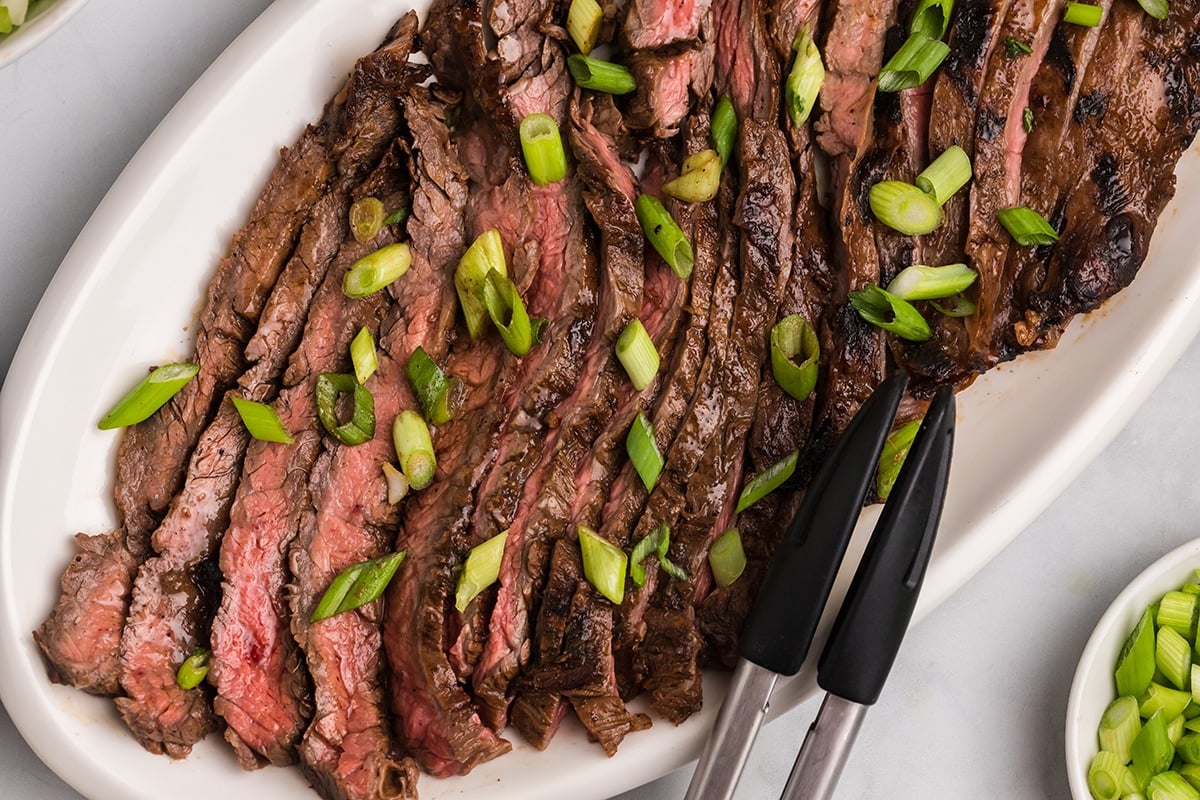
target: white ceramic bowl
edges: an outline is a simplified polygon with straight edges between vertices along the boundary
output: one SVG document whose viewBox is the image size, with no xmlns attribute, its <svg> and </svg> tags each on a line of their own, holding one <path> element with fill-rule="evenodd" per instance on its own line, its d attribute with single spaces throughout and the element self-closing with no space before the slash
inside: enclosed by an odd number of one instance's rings
<svg viewBox="0 0 1200 800">
<path fill-rule="evenodd" d="M 88 0 L 40 0 L 31 5 L 24 24 L 14 29 L 12 33 L 0 36 L 0 68 L 7 66 L 50 36 L 56 30 L 66 23 Z"/>
<path fill-rule="evenodd" d="M 1092 800 L 1087 785 L 1087 769 L 1098 750 L 1097 731 L 1102 713 L 1115 697 L 1114 671 L 1122 646 L 1148 606 L 1189 580 L 1195 570 L 1200 567 L 1200 538 L 1187 543 L 1168 553 L 1139 574 L 1117 597 L 1102 616 L 1087 643 L 1076 670 L 1069 696 L 1065 731 L 1067 768 L 1070 787 L 1074 800 Z"/>
</svg>

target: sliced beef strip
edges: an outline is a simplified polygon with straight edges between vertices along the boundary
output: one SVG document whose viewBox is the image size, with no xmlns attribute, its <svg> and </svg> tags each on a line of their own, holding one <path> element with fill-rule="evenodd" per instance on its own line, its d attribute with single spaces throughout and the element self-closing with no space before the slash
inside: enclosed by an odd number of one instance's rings
<svg viewBox="0 0 1200 800">
<path fill-rule="evenodd" d="M 620 31 L 621 43 L 626 50 L 640 50 L 662 48 L 674 44 L 692 42 L 700 35 L 701 21 L 711 6 L 711 0 L 683 0 L 679 3 L 666 0 L 632 0 L 626 6 L 623 24 Z"/>
<path fill-rule="evenodd" d="M 627 5 L 621 29 L 622 49 L 621 60 L 635 76 L 636 88 L 626 110 L 626 122 L 633 129 L 661 139 L 674 136 L 696 103 L 707 101 L 712 82 L 716 42 L 713 23 L 715 11 L 710 0 L 688 0 L 682 3 L 636 2 Z"/>
<path fill-rule="evenodd" d="M 718 41 L 715 70 L 721 88 L 729 94 L 740 119 L 751 118 L 772 121 L 779 116 L 781 87 L 784 65 L 775 58 L 768 40 L 764 4 L 758 0 L 729 0 L 716 5 L 714 25 Z"/>
</svg>

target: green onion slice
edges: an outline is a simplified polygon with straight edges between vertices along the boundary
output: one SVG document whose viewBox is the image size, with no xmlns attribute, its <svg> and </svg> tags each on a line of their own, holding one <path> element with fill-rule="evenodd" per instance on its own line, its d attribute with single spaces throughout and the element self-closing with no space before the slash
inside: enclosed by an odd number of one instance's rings
<svg viewBox="0 0 1200 800">
<path fill-rule="evenodd" d="M 368 296 L 386 287 L 406 273 L 411 264 L 411 251 L 408 243 L 393 243 L 383 247 L 355 262 L 345 276 L 343 282 L 343 293 L 350 298 L 360 298 Z"/>
<path fill-rule="evenodd" d="M 1134 776 L 1143 775 L 1149 777 L 1168 769 L 1174 754 L 1174 749 L 1167 732 L 1168 717 L 1160 710 L 1152 715 L 1143 725 L 1141 730 L 1135 738 L 1131 748 Z"/>
<path fill-rule="evenodd" d="M 917 309 L 907 302 L 874 285 L 870 285 L 860 291 L 851 292 L 849 296 L 850 303 L 865 321 L 909 341 L 925 341 L 930 338 L 931 332 L 928 324 Z"/>
<path fill-rule="evenodd" d="M 349 223 L 354 239 L 362 244 L 373 240 L 386 222 L 385 218 L 386 212 L 383 203 L 375 197 L 364 197 L 354 202 L 351 206 L 349 212 Z"/>
<path fill-rule="evenodd" d="M 977 277 L 977 272 L 966 265 L 961 263 L 936 267 L 913 265 L 902 270 L 888 285 L 887 291 L 896 297 L 909 301 L 947 298 L 961 292 L 974 283 Z"/>
<path fill-rule="evenodd" d="M 615 347 L 617 357 L 627 373 L 635 388 L 640 391 L 648 387 L 656 376 L 660 363 L 660 357 L 651 339 L 642 322 L 635 317 L 626 326 L 618 338 Z"/>
<path fill-rule="evenodd" d="M 1180 715 L 1190 704 L 1192 699 L 1190 692 L 1177 689 L 1155 682 L 1151 682 L 1139 701 L 1139 713 L 1144 720 L 1161 711 L 1168 720 Z"/>
<path fill-rule="evenodd" d="M 319 418 L 327 431 L 345 445 L 359 445 L 371 439 L 375 430 L 374 400 L 370 392 L 358 382 L 352 374 L 325 373 L 318 375 L 315 390 Z M 338 417 L 338 399 L 345 394 L 352 394 L 353 404 L 351 419 L 343 424 Z"/>
<path fill-rule="evenodd" d="M 403 222 L 408 216 L 409 212 L 407 207 L 401 207 L 385 218 L 382 222 L 386 225 L 394 225 Z"/>
<path fill-rule="evenodd" d="M 643 231 L 655 250 L 681 279 L 685 280 L 690 276 L 694 263 L 694 255 L 690 241 L 660 201 L 654 196 L 642 194 L 637 198 L 635 209 Z"/>
<path fill-rule="evenodd" d="M 677 580 L 688 580 L 689 576 L 686 570 L 675 564 L 662 553 L 659 560 L 661 569 L 670 577 Z"/>
<path fill-rule="evenodd" d="M 408 494 L 410 486 L 403 473 L 390 463 L 386 461 L 382 467 L 388 491 L 387 500 L 390 505 L 396 505 Z"/>
<path fill-rule="evenodd" d="M 1027 134 L 1033 131 L 1034 123 L 1033 110 L 1028 106 L 1023 109 L 1022 120 L 1023 128 Z"/>
<path fill-rule="evenodd" d="M 972 166 L 969 158 L 961 147 L 953 145 L 944 151 L 924 170 L 915 179 L 916 186 L 929 195 L 940 205 L 944 205 L 947 200 L 969 182 L 972 176 Z"/>
<path fill-rule="evenodd" d="M 647 578 L 646 572 L 643 565 L 646 558 L 655 555 L 662 560 L 669 546 L 669 528 L 666 524 L 662 524 L 641 539 L 635 546 L 629 558 L 629 573 L 636 586 L 641 587 L 645 585 Z"/>
<path fill-rule="evenodd" d="M 1017 243 L 1023 246 L 1033 246 L 1050 245 L 1056 243 L 1059 238 L 1058 234 L 1045 218 L 1036 212 L 1024 206 L 1020 206 L 998 210 L 998 216 L 1001 223 Z"/>
<path fill-rule="evenodd" d="M 1062 22 L 1089 27 L 1097 27 L 1102 20 L 1103 10 L 1100 6 L 1077 2 L 1066 2 Z"/>
<path fill-rule="evenodd" d="M 791 477 L 797 464 L 798 456 L 798 450 L 794 450 L 779 461 L 771 465 L 746 483 L 739 497 L 735 512 L 739 514 L 779 487 Z"/>
<path fill-rule="evenodd" d="M 1192 658 L 1192 645 L 1174 629 L 1168 627 L 1158 628 L 1156 635 L 1156 665 L 1161 673 L 1179 690 L 1189 689 Z"/>
<path fill-rule="evenodd" d="M 351 342 L 350 351 L 355 377 L 360 384 L 364 384 L 378 370 L 378 360 L 375 342 L 371 332 L 364 326 Z"/>
<path fill-rule="evenodd" d="M 919 34 L 935 40 L 943 38 L 949 26 L 950 19 L 954 4 L 953 0 L 920 0 L 913 14 L 910 26 L 910 34 Z"/>
<path fill-rule="evenodd" d="M 1121 764 L 1127 764 L 1131 759 L 1132 742 L 1141 728 L 1138 704 L 1133 697 L 1117 697 L 1106 709 L 1101 718 L 1098 733 L 1100 748 L 1118 756 Z"/>
<path fill-rule="evenodd" d="M 793 125 L 798 127 L 806 121 L 814 108 L 818 94 L 826 74 L 820 53 L 814 41 L 807 24 L 801 30 L 793 42 L 794 59 L 792 68 L 785 82 L 784 101 L 785 108 Z"/>
<path fill-rule="evenodd" d="M 1032 47 L 1028 44 L 1013 37 L 1006 37 L 1004 41 L 1005 57 L 1011 59 L 1032 54 Z"/>
<path fill-rule="evenodd" d="M 747 563 L 739 530 L 733 528 L 726 531 L 713 542 L 708 555 L 709 564 L 716 582 L 722 586 L 728 586 L 735 582 L 743 573 Z"/>
<path fill-rule="evenodd" d="M 1197 800 L 1200 796 L 1200 792 L 1177 771 L 1165 771 L 1152 777 L 1148 782 L 1145 795 L 1148 800 Z M 1136 788 L 1137 783 L 1135 778 L 1130 785 Z"/>
<path fill-rule="evenodd" d="M 665 194 L 687 202 L 705 202 L 715 198 L 719 189 L 721 172 L 723 166 L 721 156 L 714 150 L 703 150 L 689 157 L 683 162 L 681 175 L 663 185 L 662 189 Z"/>
<path fill-rule="evenodd" d="M 919 33 L 913 33 L 884 66 L 878 77 L 878 90 L 884 92 L 894 92 L 917 87 L 925 83 L 950 52 L 949 46 L 941 41 Z"/>
<path fill-rule="evenodd" d="M 1162 20 L 1166 18 L 1168 14 L 1168 0 L 1138 0 L 1139 4 L 1147 14 L 1156 19 Z"/>
<path fill-rule="evenodd" d="M 507 276 L 493 269 L 487 275 L 483 285 L 483 299 L 490 318 L 511 352 L 518 356 L 525 356 L 533 345 L 538 343 L 544 324 L 533 325 L 516 287 Z"/>
<path fill-rule="evenodd" d="M 1147 609 L 1125 642 L 1118 658 L 1115 676 L 1118 696 L 1141 697 L 1148 689 L 1154 676 L 1155 664 L 1155 633 L 1151 612 Z"/>
<path fill-rule="evenodd" d="M 930 304 L 943 315 L 954 318 L 960 318 L 970 316 L 976 312 L 977 308 L 975 303 L 962 294 L 956 294 L 947 299 L 943 302 L 931 301 Z"/>
<path fill-rule="evenodd" d="M 738 130 L 738 119 L 731 100 L 728 95 L 721 95 L 715 107 L 711 122 L 710 137 L 715 149 L 720 156 L 723 165 L 727 163 L 734 151 Z"/>
<path fill-rule="evenodd" d="M 274 408 L 266 404 L 234 396 L 230 396 L 231 400 L 250 435 L 257 440 L 287 444 L 293 444 L 294 440 L 283 424 Z"/>
<path fill-rule="evenodd" d="M 930 233 L 941 225 L 944 215 L 939 202 L 916 186 L 898 181 L 883 181 L 871 187 L 868 198 L 871 211 L 879 221 L 897 231 L 910 236 Z"/>
<path fill-rule="evenodd" d="M 398 456 L 401 470 L 413 490 L 425 489 L 432 481 L 436 470 L 436 458 L 429 429 L 423 417 L 415 411 L 405 409 L 393 421 L 393 443 Z"/>
<path fill-rule="evenodd" d="M 647 490 L 653 489 L 665 464 L 664 459 L 655 439 L 653 426 L 644 413 L 639 411 L 626 437 L 626 449 L 632 463 Z"/>
<path fill-rule="evenodd" d="M 562 180 L 567 173 L 567 161 L 558 126 L 551 116 L 541 113 L 534 113 L 523 118 L 519 127 L 519 137 L 525 161 L 531 177 L 535 184 L 542 186 Z"/>
<path fill-rule="evenodd" d="M 14 25 L 9 9 L 3 6 L 0 6 L 0 34 L 8 34 L 12 32 Z"/>
<path fill-rule="evenodd" d="M 455 599 L 456 610 L 463 613 L 471 601 L 480 593 L 498 580 L 506 541 L 509 532 L 505 530 L 472 548 L 469 552 L 463 568 L 458 577 Z"/>
<path fill-rule="evenodd" d="M 165 404 L 187 384 L 199 371 L 199 364 L 173 363 L 157 367 L 144 378 L 106 413 L 98 423 L 98 429 L 106 430 L 130 426 L 144 421 Z"/>
<path fill-rule="evenodd" d="M 636 90 L 636 81 L 630 70 L 621 65 L 579 54 L 573 54 L 567 58 L 567 66 L 576 84 L 583 88 L 615 95 L 628 94 Z"/>
<path fill-rule="evenodd" d="M 404 550 L 382 557 L 358 563 L 345 568 L 335 577 L 318 603 L 310 618 L 310 622 L 315 623 L 339 614 L 356 609 L 379 598 L 387 587 L 406 555 Z"/>
<path fill-rule="evenodd" d="M 1160 601 L 1156 617 L 1156 623 L 1158 627 L 1170 627 L 1183 636 L 1189 638 L 1193 638 L 1196 631 L 1197 614 L 1200 609 L 1200 598 L 1193 594 L 1181 591 L 1171 591 L 1166 593 Z"/>
<path fill-rule="evenodd" d="M 770 351 L 773 377 L 783 390 L 798 401 L 803 401 L 809 396 L 815 387 L 818 377 L 820 350 L 817 333 L 804 317 L 797 313 L 783 318 L 773 327 L 770 336 Z"/>
<path fill-rule="evenodd" d="M 598 40 L 603 21 L 603 11 L 597 0 L 572 0 L 569 7 L 566 27 L 569 34 L 581 53 L 587 56 L 594 48 Z"/>
<path fill-rule="evenodd" d="M 888 498 L 921 424 L 918 418 L 894 430 L 887 438 L 880 456 L 877 473 L 877 493 L 882 500 Z"/>
<path fill-rule="evenodd" d="M 212 654 L 211 649 L 201 648 L 196 650 L 186 658 L 178 669 L 175 678 L 176 685 L 182 690 L 186 691 L 196 688 L 204 680 L 208 673 Z"/>
<path fill-rule="evenodd" d="M 457 376 L 450 376 L 443 372 L 422 347 L 418 346 L 411 355 L 406 365 L 406 374 L 413 387 L 425 418 L 434 425 L 442 425 L 450 421 L 460 410 L 465 396 L 463 383 Z"/>
<path fill-rule="evenodd" d="M 1191 764 L 1200 764 L 1200 735 L 1193 733 L 1186 735 L 1180 735 L 1177 739 L 1173 739 L 1176 748 L 1176 752 L 1184 762 Z M 1177 720 L 1182 728 L 1186 720 L 1181 716 L 1175 718 L 1169 725 L 1168 732 L 1169 738 L 1171 734 L 1171 728 Z"/>
<path fill-rule="evenodd" d="M 487 323 L 488 310 L 484 300 L 484 285 L 490 272 L 494 270 L 502 275 L 507 275 L 506 262 L 502 240 L 498 230 L 492 229 L 479 235 L 462 256 L 455 272 L 455 286 L 471 339 L 478 339 Z"/>
<path fill-rule="evenodd" d="M 594 530 L 582 525 L 578 529 L 578 533 L 585 577 L 600 594 L 618 606 L 623 601 L 625 576 L 629 559 L 622 550 L 599 536 Z"/>
<path fill-rule="evenodd" d="M 1100 751 L 1090 764 L 1087 775 L 1088 787 L 1094 798 L 1120 800 L 1125 794 L 1124 788 L 1128 783 L 1136 787 L 1136 782 L 1129 767 L 1114 754 L 1106 751 Z"/>
</svg>

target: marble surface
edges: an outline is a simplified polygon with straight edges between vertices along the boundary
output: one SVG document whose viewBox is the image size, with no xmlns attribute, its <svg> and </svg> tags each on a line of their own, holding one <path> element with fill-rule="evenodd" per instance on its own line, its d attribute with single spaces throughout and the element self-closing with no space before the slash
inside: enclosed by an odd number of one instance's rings
<svg viewBox="0 0 1200 800">
<path fill-rule="evenodd" d="M 909 634 L 880 702 L 870 713 L 836 795 L 840 799 L 888 797 L 892 800 L 964 797 L 1067 798 L 1062 727 L 1073 668 L 1095 621 L 1124 584 L 1158 556 L 1197 535 L 1200 492 L 1195 476 L 1200 429 L 1194 422 L 1200 387 L 1200 345 L 1193 345 L 1123 432 L 1013 544 Z M 50 40 L 0 74 L 0 243 L 0 379 L 5 373 L 40 296 L 72 242 L 114 179 L 153 128 L 213 59 L 268 3 L 264 0 L 214 0 L 210 2 L 94 0 Z M 816 705 L 811 702 L 765 727 L 737 794 L 744 799 L 777 797 Z M 39 762 L 0 708 L 0 797 L 28 800 L 77 800 L 81 797 Z M 683 797 L 691 767 L 621 796 L 619 800 L 661 800 Z M 437 798 L 436 782 L 422 786 L 422 797 Z"/>
</svg>

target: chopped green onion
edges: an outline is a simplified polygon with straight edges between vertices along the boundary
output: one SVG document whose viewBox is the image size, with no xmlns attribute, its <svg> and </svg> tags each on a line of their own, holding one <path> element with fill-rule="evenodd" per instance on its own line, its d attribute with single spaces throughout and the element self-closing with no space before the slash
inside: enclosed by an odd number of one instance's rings
<svg viewBox="0 0 1200 800">
<path fill-rule="evenodd" d="M 779 461 L 771 465 L 746 483 L 739 497 L 735 512 L 739 514 L 779 487 L 791 477 L 795 469 L 798 458 L 798 450 L 794 450 Z"/>
<path fill-rule="evenodd" d="M 355 377 L 360 384 L 364 384 L 378 370 L 378 360 L 375 342 L 371 332 L 364 326 L 351 342 L 350 351 Z"/>
<path fill-rule="evenodd" d="M 436 470 L 436 458 L 429 429 L 423 417 L 415 411 L 405 409 L 393 421 L 393 443 L 398 456 L 401 470 L 413 490 L 425 489 L 432 481 Z"/>
<path fill-rule="evenodd" d="M 685 280 L 690 276 L 694 263 L 694 256 L 691 244 L 686 236 L 659 200 L 654 196 L 643 194 L 637 198 L 635 209 L 643 231 L 655 250 L 681 279 Z"/>
<path fill-rule="evenodd" d="M 928 324 L 918 311 L 909 303 L 876 286 L 870 285 L 863 290 L 850 293 L 849 299 L 853 307 L 865 321 L 909 341 L 925 341 L 930 338 L 931 332 Z"/>
<path fill-rule="evenodd" d="M 626 450 L 634 467 L 647 490 L 652 490 L 664 466 L 664 459 L 655 439 L 653 427 L 644 412 L 639 412 L 632 425 L 626 439 Z"/>
<path fill-rule="evenodd" d="M 186 658 L 178 669 L 175 678 L 176 685 L 182 690 L 187 691 L 196 688 L 205 678 L 208 674 L 212 652 L 204 647 L 196 650 Z"/>
<path fill-rule="evenodd" d="M 318 603 L 310 618 L 310 622 L 315 623 L 341 613 L 356 609 L 380 597 L 406 556 L 406 551 L 400 551 L 389 555 L 351 565 L 337 574 Z"/>
<path fill-rule="evenodd" d="M 1200 790 L 1200 765 L 1181 764 L 1176 771 L 1195 789 Z"/>
<path fill-rule="evenodd" d="M 818 378 L 820 350 L 818 336 L 812 326 L 799 313 L 783 317 L 772 329 L 770 339 L 770 351 L 773 377 L 783 390 L 798 401 L 804 401 L 814 389 Z"/>
<path fill-rule="evenodd" d="M 666 524 L 662 524 L 641 539 L 635 546 L 629 558 L 629 568 L 630 576 L 639 588 L 645 585 L 647 577 L 643 563 L 650 555 L 657 555 L 660 559 L 664 556 L 669 544 L 669 528 Z"/>
<path fill-rule="evenodd" d="M 885 441 L 879 460 L 877 474 L 877 492 L 880 498 L 886 500 L 889 496 L 921 424 L 921 419 L 910 422 L 892 431 Z"/>
<path fill-rule="evenodd" d="M 974 283 L 978 273 L 965 264 L 959 263 L 936 267 L 913 265 L 902 270 L 888 285 L 887 291 L 896 297 L 907 301 L 939 299 L 950 297 L 961 292 Z"/>
<path fill-rule="evenodd" d="M 630 70 L 621 65 L 579 54 L 573 54 L 567 58 L 567 66 L 576 84 L 585 89 L 616 95 L 628 94 L 636 90 L 636 81 Z"/>
<path fill-rule="evenodd" d="M 909 30 L 911 34 L 920 34 L 932 39 L 942 39 L 948 29 L 951 15 L 954 4 L 953 0 L 920 0 L 913 14 Z"/>
<path fill-rule="evenodd" d="M 929 304 L 945 316 L 956 318 L 970 316 L 976 312 L 977 308 L 975 303 L 962 294 L 957 294 L 947 299 L 949 302 L 940 303 L 932 300 Z"/>
<path fill-rule="evenodd" d="M 355 262 L 345 276 L 343 282 L 343 291 L 346 296 L 352 298 L 360 298 L 368 296 L 384 288 L 405 274 L 411 265 L 411 251 L 408 243 L 393 243 L 383 247 Z"/>
<path fill-rule="evenodd" d="M 532 346 L 539 343 L 544 324 L 533 325 L 516 287 L 508 277 L 496 270 L 490 270 L 483 285 L 483 298 L 490 318 L 511 352 L 518 356 L 525 356 Z"/>
<path fill-rule="evenodd" d="M 941 41 L 919 33 L 913 33 L 884 66 L 878 77 L 878 90 L 882 92 L 895 92 L 916 87 L 925 83 L 950 52 L 950 47 Z"/>
<path fill-rule="evenodd" d="M 1144 785 L 1150 777 L 1168 769 L 1174 755 L 1174 749 L 1167 734 L 1167 717 L 1162 710 L 1151 716 L 1143 725 L 1141 730 L 1134 739 L 1131 750 L 1134 776 L 1139 785 Z"/>
<path fill-rule="evenodd" d="M 490 272 L 494 270 L 502 275 L 507 275 L 506 262 L 502 240 L 498 230 L 490 229 L 477 237 L 461 258 L 455 273 L 455 286 L 471 338 L 478 339 L 487 323 L 488 312 L 484 297 L 484 285 Z"/>
<path fill-rule="evenodd" d="M 1028 106 L 1023 109 L 1022 120 L 1023 127 L 1026 133 L 1032 132 L 1034 125 L 1034 119 L 1032 109 Z"/>
<path fill-rule="evenodd" d="M 1075 2 L 1066 2 L 1063 18 L 1063 22 L 1089 27 L 1095 27 L 1099 25 L 1104 11 L 1101 7 L 1085 3 Z"/>
<path fill-rule="evenodd" d="M 351 206 L 349 212 L 349 223 L 354 239 L 360 243 L 372 241 L 384 225 L 386 212 L 383 203 L 375 197 L 364 197 L 354 202 Z"/>
<path fill-rule="evenodd" d="M 460 410 L 465 396 L 463 383 L 457 376 L 449 376 L 442 371 L 422 347 L 418 346 L 411 355 L 406 365 L 406 374 L 413 387 L 425 418 L 434 425 L 442 425 L 450 421 Z"/>
<path fill-rule="evenodd" d="M 1190 692 L 1171 688 L 1162 684 L 1152 682 L 1142 696 L 1139 705 L 1139 712 L 1142 718 L 1148 718 L 1163 710 L 1165 718 L 1169 720 L 1181 714 L 1192 701 Z"/>
<path fill-rule="evenodd" d="M 1166 593 L 1160 602 L 1156 620 L 1158 627 L 1169 627 L 1185 637 L 1193 637 L 1196 631 L 1197 616 L 1200 611 L 1200 597 L 1180 591 L 1172 591 Z"/>
<path fill-rule="evenodd" d="M 1141 728 L 1138 703 L 1133 697 L 1117 697 L 1106 709 L 1101 718 L 1098 734 L 1100 749 L 1116 754 L 1122 764 L 1130 762 L 1132 743 Z"/>
<path fill-rule="evenodd" d="M 786 80 L 784 104 L 793 125 L 798 127 L 808 119 L 813 109 L 826 73 L 819 50 L 813 39 L 808 26 L 806 24 L 795 38 L 793 45 L 795 56 L 791 70 Z"/>
<path fill-rule="evenodd" d="M 543 186 L 562 180 L 567 173 L 567 161 L 558 126 L 554 119 L 547 114 L 535 113 L 522 118 L 519 128 L 519 136 L 523 154 L 531 178 L 536 185 Z"/>
<path fill-rule="evenodd" d="M 1194 788 L 1178 773 L 1174 771 L 1166 771 L 1153 776 L 1148 783 L 1146 793 L 1148 800 L 1200 800 L 1200 793 Z"/>
<path fill-rule="evenodd" d="M 1057 233 L 1042 215 L 1026 207 L 1019 206 L 998 210 L 998 216 L 1001 223 L 1017 243 L 1023 246 L 1051 245 L 1058 241 L 1059 237 Z"/>
<path fill-rule="evenodd" d="M 383 220 L 384 225 L 394 225 L 403 222 L 408 216 L 409 211 L 408 211 L 407 207 L 401 207 Z"/>
<path fill-rule="evenodd" d="M 463 568 L 458 577 L 455 599 L 456 609 L 460 612 L 465 611 L 470 602 L 480 593 L 498 580 L 505 545 L 509 531 L 505 530 L 472 548 L 469 552 Z"/>
<path fill-rule="evenodd" d="M 1176 751 L 1183 761 L 1190 764 L 1200 764 L 1200 734 L 1192 733 L 1180 738 L 1176 743 Z"/>
<path fill-rule="evenodd" d="M 592 529 L 581 525 L 578 529 L 578 534 L 585 578 L 607 599 L 618 605 L 623 601 L 625 576 L 628 562 L 626 554 L 619 548 L 602 538 Z"/>
<path fill-rule="evenodd" d="M 385 462 L 382 467 L 388 490 L 387 500 L 390 505 L 396 505 L 407 495 L 410 487 L 405 475 L 389 462 Z"/>
<path fill-rule="evenodd" d="M 12 32 L 14 25 L 9 9 L 3 6 L 0 6 L 0 34 L 8 34 Z"/>
<path fill-rule="evenodd" d="M 1184 735 L 1186 718 L 1181 715 L 1170 720 L 1167 727 L 1168 737 L 1172 743 L 1177 747 L 1177 758 L 1178 756 L 1178 744 Z"/>
<path fill-rule="evenodd" d="M 375 429 L 374 402 L 372 394 L 356 380 L 353 375 L 336 373 L 322 373 L 317 380 L 315 390 L 319 418 L 327 431 L 344 444 L 351 445 L 362 444 L 373 437 Z M 340 422 L 337 409 L 339 396 L 351 393 L 353 400 L 351 419 L 345 423 Z"/>
<path fill-rule="evenodd" d="M 660 363 L 660 357 L 648 333 L 640 320 L 634 317 L 626 326 L 618 338 L 615 347 L 617 357 L 627 373 L 634 387 L 640 391 L 648 387 L 656 376 Z"/>
<path fill-rule="evenodd" d="M 868 198 L 871 211 L 879 221 L 898 232 L 911 236 L 926 234 L 936 230 L 942 223 L 944 215 L 940 204 L 932 197 L 913 185 L 897 181 L 883 181 L 871 187 Z"/>
<path fill-rule="evenodd" d="M 230 396 L 231 400 L 247 430 L 254 439 L 285 444 L 293 444 L 294 440 L 283 424 L 274 408 L 266 404 L 234 396 Z"/>
<path fill-rule="evenodd" d="M 738 129 L 738 119 L 731 100 L 728 95 L 722 95 L 717 102 L 711 121 L 710 137 L 715 149 L 720 156 L 723 165 L 728 162 L 734 151 Z"/>
<path fill-rule="evenodd" d="M 597 0 L 572 0 L 569 7 L 566 27 L 569 34 L 580 51 L 586 55 L 596 46 L 603 21 L 603 11 Z"/>
<path fill-rule="evenodd" d="M 1189 594 L 1196 595 L 1200 595 L 1200 583 L 1193 582 L 1189 582 L 1182 585 L 1179 591 Z"/>
<path fill-rule="evenodd" d="M 1156 664 L 1160 672 L 1169 679 L 1176 688 L 1181 690 L 1189 688 L 1190 672 L 1192 660 L 1192 645 L 1171 627 L 1158 628 L 1156 636 Z"/>
<path fill-rule="evenodd" d="M 1005 57 L 1011 59 L 1032 54 L 1032 48 L 1029 44 L 1011 37 L 1006 37 L 1004 41 Z"/>
<path fill-rule="evenodd" d="M 963 149 L 957 145 L 952 145 L 945 150 L 924 170 L 915 179 L 916 186 L 929 195 L 940 205 L 944 205 L 947 200 L 967 184 L 972 177 L 972 166 L 969 158 Z"/>
<path fill-rule="evenodd" d="M 664 572 L 670 577 L 677 580 L 687 580 L 689 577 L 688 572 L 668 559 L 664 557 L 660 561 L 660 565 Z"/>
<path fill-rule="evenodd" d="M 98 429 L 106 430 L 130 426 L 144 421 L 165 404 L 187 384 L 199 371 L 199 364 L 173 363 L 157 367 L 144 378 L 106 413 L 98 423 Z"/>
<path fill-rule="evenodd" d="M 662 190 L 665 194 L 687 202 L 705 202 L 713 199 L 719 191 L 722 162 L 720 155 L 714 150 L 703 150 L 689 157 L 683 162 L 681 175 L 663 185 Z"/>
<path fill-rule="evenodd" d="M 735 582 L 743 573 L 747 562 L 742 543 L 739 530 L 735 528 L 731 528 L 723 533 L 713 542 L 708 555 L 709 564 L 716 582 L 722 586 L 728 586 Z"/>
<path fill-rule="evenodd" d="M 1121 762 L 1115 754 L 1105 751 L 1100 751 L 1090 765 L 1087 776 L 1088 786 L 1094 798 L 1101 800 L 1119 800 L 1124 794 L 1124 788 L 1127 783 L 1133 783 L 1133 777 L 1125 762 Z"/>
<path fill-rule="evenodd" d="M 1139 4 L 1147 14 L 1156 19 L 1161 20 L 1166 18 L 1168 14 L 1168 0 L 1138 0 Z"/>
</svg>

